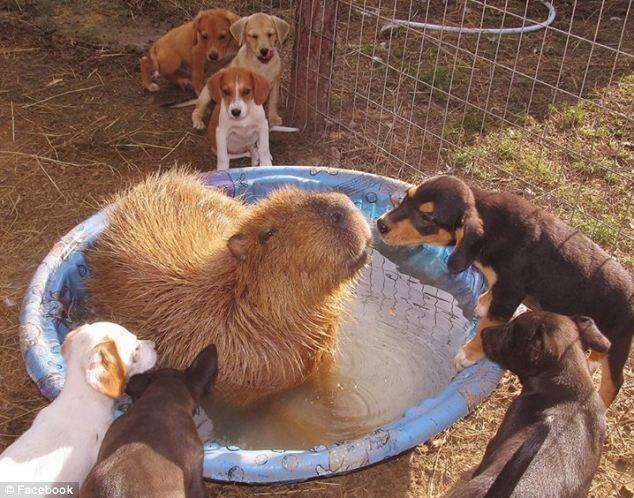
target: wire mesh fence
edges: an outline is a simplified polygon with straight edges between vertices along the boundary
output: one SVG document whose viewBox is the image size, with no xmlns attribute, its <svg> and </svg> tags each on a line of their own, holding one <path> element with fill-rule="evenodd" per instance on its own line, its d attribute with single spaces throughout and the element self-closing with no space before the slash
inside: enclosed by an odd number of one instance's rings
<svg viewBox="0 0 634 498">
<path fill-rule="evenodd" d="M 340 145 L 342 165 L 370 165 L 372 170 L 411 179 L 439 171 L 459 172 L 481 182 L 520 190 L 552 208 L 608 248 L 631 257 L 634 237 L 631 218 L 632 190 L 632 140 L 634 129 L 634 23 L 632 19 L 632 0 L 562 0 L 553 4 L 546 0 L 307 0 L 286 1 L 262 0 L 259 8 L 285 11 L 295 24 L 292 71 L 286 83 L 288 119 L 322 133 L 323 143 Z"/>
</svg>

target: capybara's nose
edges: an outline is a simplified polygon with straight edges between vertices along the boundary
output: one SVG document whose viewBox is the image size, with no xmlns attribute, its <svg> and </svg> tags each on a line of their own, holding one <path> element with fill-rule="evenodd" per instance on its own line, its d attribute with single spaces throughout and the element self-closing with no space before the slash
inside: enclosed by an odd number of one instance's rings
<svg viewBox="0 0 634 498">
<path fill-rule="evenodd" d="M 260 54 L 264 57 L 266 57 L 268 55 L 269 49 L 267 48 L 261 48 L 260 50 Z"/>
<path fill-rule="evenodd" d="M 378 218 L 380 219 L 377 219 L 377 226 L 378 230 L 382 235 L 387 234 L 390 230 L 389 226 L 388 226 L 382 218 Z"/>
<path fill-rule="evenodd" d="M 241 113 L 241 109 L 237 108 L 233 108 L 235 109 L 231 109 L 231 114 L 235 117 L 239 117 Z"/>
<path fill-rule="evenodd" d="M 215 51 L 211 51 L 208 56 L 211 61 L 217 61 L 218 59 L 218 53 Z"/>
</svg>

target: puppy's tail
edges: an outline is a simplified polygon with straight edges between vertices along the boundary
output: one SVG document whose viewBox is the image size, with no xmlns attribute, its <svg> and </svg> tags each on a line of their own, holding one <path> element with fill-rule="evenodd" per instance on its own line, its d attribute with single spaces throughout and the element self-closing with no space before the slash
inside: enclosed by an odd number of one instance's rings
<svg viewBox="0 0 634 498">
<path fill-rule="evenodd" d="M 162 104 L 162 107 L 177 108 L 182 108 L 186 107 L 195 106 L 197 102 L 198 98 L 195 98 L 179 102 L 175 102 L 173 101 Z"/>
<path fill-rule="evenodd" d="M 539 451 L 550 432 L 550 425 L 543 423 L 538 425 L 535 431 L 516 451 L 503 468 L 487 492 L 484 498 L 506 498 L 511 496 L 517 484 L 536 455 Z M 478 473 L 477 469 L 474 475 Z"/>
<path fill-rule="evenodd" d="M 273 132 L 282 132 L 286 133 L 299 132 L 299 128 L 282 126 L 275 125 L 270 127 L 270 131 Z"/>
</svg>

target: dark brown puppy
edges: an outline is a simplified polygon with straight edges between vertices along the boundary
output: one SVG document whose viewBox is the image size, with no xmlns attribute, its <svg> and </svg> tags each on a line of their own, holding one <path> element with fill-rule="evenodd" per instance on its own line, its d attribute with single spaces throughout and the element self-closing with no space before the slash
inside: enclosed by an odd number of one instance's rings
<svg viewBox="0 0 634 498">
<path fill-rule="evenodd" d="M 482 271 L 488 282 L 489 290 L 480 297 L 476 313 L 482 317 L 475 338 L 464 346 L 454 361 L 458 371 L 484 357 L 479 333 L 483 328 L 508 321 L 519 304 L 527 299 L 529 306 L 539 305 L 544 310 L 570 315 L 589 315 L 613 345 L 607 358 L 593 353 L 592 360 L 601 360 L 602 376 L 600 392 L 607 407 L 612 402 L 623 382 L 623 368 L 630 350 L 634 328 L 634 311 L 632 305 L 634 285 L 628 272 L 606 252 L 579 231 L 522 198 L 508 193 L 492 192 L 470 187 L 460 179 L 450 176 L 439 176 L 410 189 L 398 207 L 383 215 L 377 222 L 379 232 L 387 243 L 397 245 L 431 244 L 456 246 L 448 261 L 449 270 L 458 274 L 473 263 Z"/>
<path fill-rule="evenodd" d="M 541 496 L 572 497 L 586 496 L 599 462 L 605 434 L 605 414 L 602 401 L 594 388 L 589 372 L 584 349 L 605 353 L 611 345 L 588 317 L 568 317 L 547 312 L 526 312 L 505 325 L 485 329 L 482 333 L 482 341 L 487 357 L 516 374 L 522 383 L 522 392 L 511 404 L 495 436 L 489 443 L 482 461 L 472 473 L 468 481 L 448 493 L 452 497 L 476 497 Z"/>
<path fill-rule="evenodd" d="M 125 391 L 136 401 L 128 411 L 113 423 L 107 432 L 99 452 L 98 459 L 79 492 L 81 497 L 121 498 L 126 497 L 206 497 L 207 493 L 202 479 L 203 445 L 198 435 L 193 419 L 193 414 L 202 396 L 210 392 L 217 369 L 217 350 L 213 345 L 205 348 L 197 355 L 191 366 L 183 372 L 168 368 L 132 376 Z"/>
</svg>

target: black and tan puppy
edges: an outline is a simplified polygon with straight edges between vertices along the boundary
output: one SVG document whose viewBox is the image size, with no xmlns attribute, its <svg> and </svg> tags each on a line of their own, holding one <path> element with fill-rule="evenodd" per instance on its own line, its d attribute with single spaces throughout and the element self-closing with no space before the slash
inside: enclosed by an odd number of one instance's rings
<svg viewBox="0 0 634 498">
<path fill-rule="evenodd" d="M 100 449 L 97 462 L 80 490 L 80 497 L 120 498 L 125 497 L 207 497 L 202 475 L 203 457 L 203 445 L 198 435 L 193 419 L 193 414 L 202 396 L 210 392 L 217 370 L 217 349 L 213 345 L 204 348 L 184 372 L 168 368 L 132 376 L 125 391 L 136 401 L 126 413 L 113 422 L 106 435 Z"/>
<path fill-rule="evenodd" d="M 469 480 L 450 491 L 449 497 L 486 497 L 530 496 L 575 497 L 586 496 L 599 462 L 605 435 L 605 411 L 602 401 L 593 386 L 584 350 L 589 349 L 602 353 L 606 353 L 611 345 L 589 317 L 569 317 L 548 312 L 527 312 L 504 325 L 486 328 L 482 332 L 482 342 L 487 357 L 516 374 L 522 385 L 522 392 L 511 404 L 496 434 L 488 445 L 481 463 L 467 476 Z"/>
<path fill-rule="evenodd" d="M 623 382 L 623 369 L 630 350 L 634 328 L 634 310 L 632 304 L 634 285 L 628 272 L 606 252 L 579 231 L 524 199 L 512 194 L 487 191 L 471 187 L 454 176 L 438 176 L 410 189 L 400 204 L 377 220 L 378 230 L 386 243 L 396 245 L 414 245 L 423 243 L 456 246 L 448 260 L 449 270 L 458 274 L 474 263 L 485 275 L 489 288 L 480 298 L 476 312 L 481 317 L 476 336 L 462 348 L 454 361 L 458 371 L 484 357 L 479 332 L 486 327 L 509 321 L 520 303 L 527 300 L 527 305 L 558 313 L 590 316 L 613 344 L 608 356 L 593 354 L 592 359 L 601 361 L 602 375 L 600 393 L 607 407 L 613 401 Z"/>
</svg>

